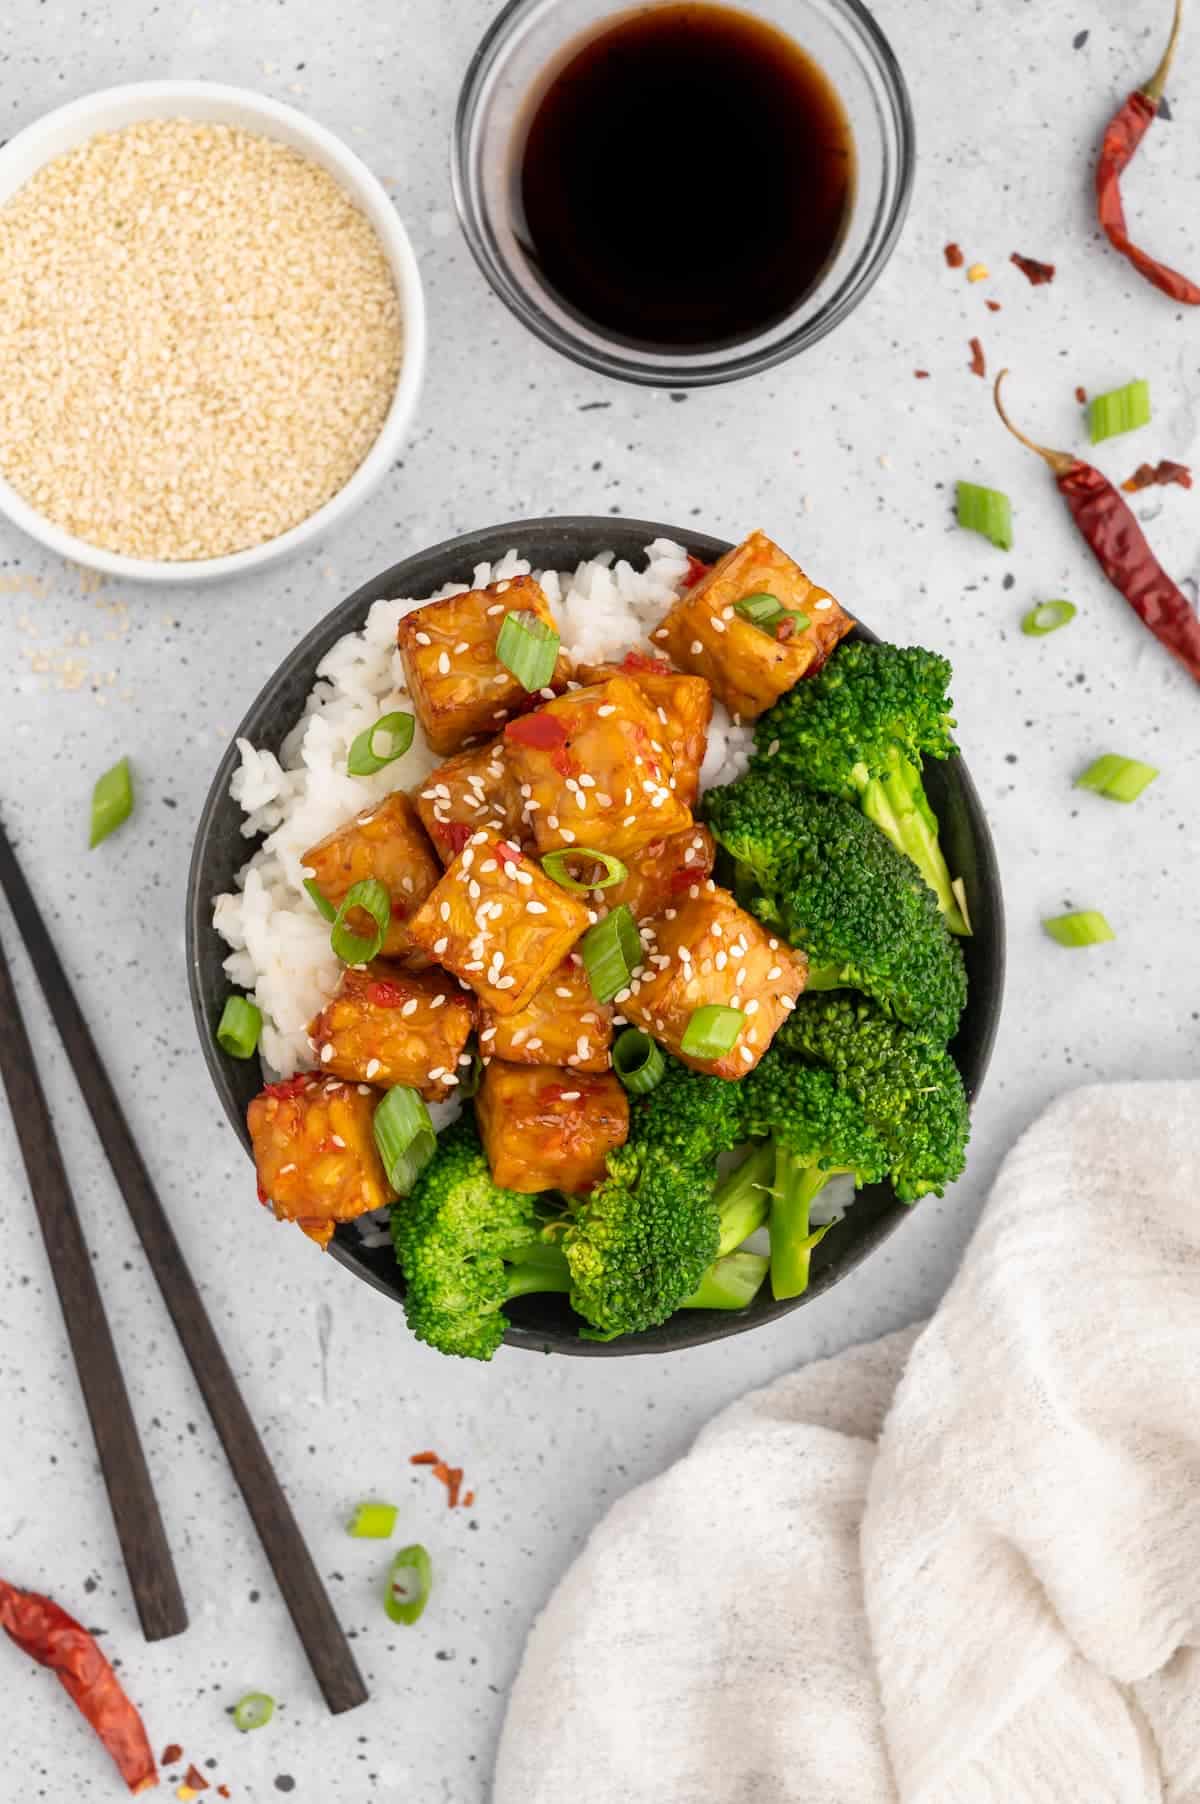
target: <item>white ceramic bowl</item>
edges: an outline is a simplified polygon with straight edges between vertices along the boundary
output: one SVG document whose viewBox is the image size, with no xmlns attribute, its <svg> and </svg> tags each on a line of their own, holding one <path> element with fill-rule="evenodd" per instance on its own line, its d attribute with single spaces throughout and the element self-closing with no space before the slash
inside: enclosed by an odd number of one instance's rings
<svg viewBox="0 0 1200 1804">
<path fill-rule="evenodd" d="M 125 579 L 159 583 L 191 583 L 227 577 L 261 568 L 296 551 L 344 520 L 380 482 L 406 436 L 418 399 L 426 358 L 426 325 L 423 292 L 414 252 L 404 227 L 380 181 L 336 136 L 298 111 L 249 90 L 202 81 L 156 81 L 109 87 L 52 111 L 12 138 L 0 151 L 0 205 L 47 162 L 96 135 L 149 119 L 178 117 L 239 127 L 278 140 L 312 159 L 334 176 L 366 215 L 381 242 L 397 287 L 404 327 L 402 364 L 392 403 L 374 445 L 341 491 L 301 523 L 267 542 L 230 555 L 190 561 L 147 560 L 110 552 L 62 529 L 31 508 L 0 475 L 0 510 L 25 532 L 65 558 Z"/>
</svg>

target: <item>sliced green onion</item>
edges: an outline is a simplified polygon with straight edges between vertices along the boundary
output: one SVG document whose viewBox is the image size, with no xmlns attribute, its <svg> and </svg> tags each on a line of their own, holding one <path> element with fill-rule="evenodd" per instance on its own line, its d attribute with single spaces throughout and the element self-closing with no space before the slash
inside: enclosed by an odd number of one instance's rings
<svg viewBox="0 0 1200 1804">
<path fill-rule="evenodd" d="M 258 1729 L 266 1725 L 272 1718 L 276 1707 L 274 1697 L 260 1692 L 251 1692 L 240 1698 L 233 1708 L 233 1719 L 236 1727 L 244 1733 Z"/>
<path fill-rule="evenodd" d="M 736 1043 L 746 1017 L 742 1010 L 719 1005 L 707 1005 L 693 1011 L 680 1043 L 680 1051 L 687 1056 L 703 1060 L 719 1058 L 729 1052 Z"/>
<path fill-rule="evenodd" d="M 530 610 L 519 610 L 507 614 L 502 622 L 496 643 L 496 656 L 528 693 L 535 693 L 549 684 L 554 674 L 559 651 L 560 637 L 556 629 Z"/>
<path fill-rule="evenodd" d="M 1022 618 L 1021 631 L 1028 636 L 1043 636 L 1069 624 L 1076 617 L 1077 609 L 1069 600 L 1055 599 L 1037 605 Z"/>
<path fill-rule="evenodd" d="M 385 1612 L 393 1622 L 412 1625 L 420 1618 L 428 1602 L 432 1585 L 432 1567 L 430 1557 L 424 1546 L 415 1544 L 399 1551 L 390 1564 L 384 1598 Z"/>
<path fill-rule="evenodd" d="M 366 1501 L 358 1504 L 347 1526 L 347 1534 L 356 1538 L 389 1539 L 393 1533 L 398 1513 L 397 1506 L 377 1501 Z"/>
<path fill-rule="evenodd" d="M 1115 754 L 1105 754 L 1096 759 L 1076 781 L 1074 787 L 1091 790 L 1112 800 L 1124 803 L 1133 803 L 1160 773 L 1158 769 L 1140 761 Z"/>
<path fill-rule="evenodd" d="M 314 879 L 305 879 L 303 883 L 303 887 L 324 919 L 332 924 L 337 918 L 337 908 L 325 896 Z"/>
<path fill-rule="evenodd" d="M 960 527 L 980 533 L 994 545 L 1006 552 L 1014 546 L 1011 501 L 1004 492 L 960 480 L 956 486 L 956 504 L 957 522 Z"/>
<path fill-rule="evenodd" d="M 351 886 L 335 916 L 331 934 L 331 946 L 336 955 L 348 965 L 367 964 L 379 954 L 390 922 L 391 906 L 389 893 L 385 885 L 377 879 L 372 878 L 360 881 Z M 376 933 L 369 938 L 354 933 L 347 924 L 350 913 L 356 908 L 365 911 L 375 923 Z"/>
<path fill-rule="evenodd" d="M 642 962 L 642 945 L 636 922 L 628 904 L 622 903 L 601 920 L 590 927 L 579 943 L 578 949 L 583 959 L 593 994 L 599 1002 L 609 1002 L 628 985 L 633 972 Z"/>
<path fill-rule="evenodd" d="M 395 711 L 382 716 L 370 727 L 356 737 L 351 746 L 347 762 L 347 774 L 358 777 L 373 775 L 408 751 L 413 741 L 415 726 L 414 715 L 401 711 Z M 376 748 L 375 739 L 381 732 L 389 735 L 390 749 L 385 753 Z"/>
<path fill-rule="evenodd" d="M 402 1197 L 411 1190 L 417 1178 L 436 1150 L 436 1137 L 428 1109 L 417 1091 L 405 1086 L 395 1086 L 387 1092 L 375 1112 L 373 1123 L 374 1139 L 392 1188 Z"/>
<path fill-rule="evenodd" d="M 735 1252 L 717 1260 L 705 1273 L 696 1291 L 678 1307 L 686 1309 L 708 1309 L 741 1310 L 753 1301 L 765 1278 L 770 1263 L 767 1257 L 755 1253 Z"/>
<path fill-rule="evenodd" d="M 559 848 L 544 855 L 541 861 L 546 874 L 561 887 L 573 893 L 586 893 L 593 889 L 604 889 L 625 881 L 628 876 L 627 866 L 612 855 L 586 847 Z M 576 860 L 604 865 L 604 875 L 587 882 L 580 881 L 571 875 L 569 865 Z"/>
<path fill-rule="evenodd" d="M 1061 945 L 1067 947 L 1081 947 L 1113 941 L 1117 937 L 1103 914 L 1097 911 L 1088 910 L 1075 912 L 1043 920 L 1042 925 L 1051 938 Z"/>
<path fill-rule="evenodd" d="M 257 1048 L 262 1025 L 261 1011 L 243 996 L 231 996 L 227 999 L 217 1030 L 218 1044 L 228 1055 L 242 1060 L 249 1059 Z"/>
<path fill-rule="evenodd" d="M 636 1095 L 647 1094 L 661 1082 L 666 1070 L 665 1059 L 659 1046 L 646 1034 L 635 1028 L 628 1028 L 619 1035 L 612 1049 L 612 1062 L 618 1078 L 629 1093 Z"/>
<path fill-rule="evenodd" d="M 133 810 L 134 800 L 131 770 L 127 756 L 120 760 L 97 780 L 92 795 L 89 849 L 94 848 L 128 819 Z"/>
<path fill-rule="evenodd" d="M 784 620 L 791 620 L 798 632 L 811 624 L 808 616 L 786 608 L 774 595 L 763 592 L 744 597 L 733 605 L 735 612 L 772 637 L 777 637 L 777 628 Z"/>
<path fill-rule="evenodd" d="M 1089 419 L 1091 442 L 1095 444 L 1110 437 L 1126 433 L 1148 424 L 1152 418 L 1149 385 L 1145 379 L 1137 379 L 1117 389 L 1092 397 L 1089 404 Z"/>
</svg>

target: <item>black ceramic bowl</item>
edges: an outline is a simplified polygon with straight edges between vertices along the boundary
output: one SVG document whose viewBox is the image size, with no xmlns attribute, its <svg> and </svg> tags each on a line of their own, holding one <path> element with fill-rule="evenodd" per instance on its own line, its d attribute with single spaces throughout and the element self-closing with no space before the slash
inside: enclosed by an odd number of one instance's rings
<svg viewBox="0 0 1200 1804">
<path fill-rule="evenodd" d="M 369 581 L 335 609 L 286 656 L 237 729 L 236 735 L 275 752 L 302 711 L 319 662 L 338 638 L 362 626 L 371 604 L 386 597 L 427 595 L 449 581 L 469 581 L 475 564 L 497 560 L 513 545 L 538 568 L 566 569 L 607 549 L 638 563 L 647 544 L 660 535 L 684 544 L 698 557 L 711 562 L 730 548 L 723 540 L 657 523 L 584 516 L 516 522 L 471 533 L 410 557 Z M 765 1291 L 745 1313 L 685 1311 L 656 1328 L 612 1342 L 581 1340 L 575 1318 L 562 1297 L 528 1297 L 509 1305 L 508 1344 L 534 1350 L 599 1357 L 662 1353 L 745 1332 L 796 1308 L 842 1279 L 912 1214 L 886 1185 L 867 1187 L 814 1253 L 812 1279 L 805 1297 L 775 1303 Z M 964 942 L 970 996 L 952 1051 L 972 1100 L 982 1085 L 1000 1012 L 1004 970 L 1004 937 L 1001 889 L 994 849 L 978 796 L 961 759 L 927 767 L 926 784 L 951 869 L 963 877 L 975 934 Z M 239 1062 L 222 1054 L 214 1032 L 230 987 L 221 967 L 228 950 L 212 928 L 212 899 L 234 886 L 234 875 L 251 850 L 240 831 L 243 816 L 227 792 L 238 754 L 232 741 L 215 775 L 199 824 L 187 885 L 187 950 L 190 993 L 205 1060 L 229 1120 L 249 1153 L 246 1106 L 262 1084 L 257 1061 Z M 365 1248 L 353 1223 L 339 1228 L 329 1250 L 338 1262 L 398 1302 L 403 1296 L 402 1280 L 390 1247 Z M 245 1207 L 253 1207 L 253 1184 L 247 1172 Z"/>
</svg>

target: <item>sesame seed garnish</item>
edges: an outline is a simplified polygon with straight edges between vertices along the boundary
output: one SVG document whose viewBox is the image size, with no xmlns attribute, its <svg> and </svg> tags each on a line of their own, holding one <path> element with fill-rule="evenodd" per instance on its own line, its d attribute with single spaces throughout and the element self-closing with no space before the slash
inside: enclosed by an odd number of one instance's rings
<svg viewBox="0 0 1200 1804">
<path fill-rule="evenodd" d="M 471 900 L 478 900 L 482 892 L 480 886 L 476 880 L 472 879 L 468 883 L 468 894 Z"/>
<path fill-rule="evenodd" d="M 548 913 L 548 908 L 547 904 L 535 899 L 530 898 L 525 903 L 525 911 L 530 914 L 537 915 Z"/>
<path fill-rule="evenodd" d="M 565 1091 L 561 1092 L 559 1100 L 564 1102 L 568 1102 L 580 1099 L 582 1093 L 576 1089 L 571 1091 Z"/>
<path fill-rule="evenodd" d="M 323 1063 L 327 1063 L 331 1061 L 334 1055 L 334 1047 L 332 1043 L 327 1042 L 321 1048 L 320 1056 Z"/>
<path fill-rule="evenodd" d="M 770 741 L 767 750 L 767 757 L 774 757 L 778 752 L 780 748 L 780 741 L 776 738 Z"/>
<path fill-rule="evenodd" d="M 280 1167 L 278 1175 L 283 1176 L 291 1172 L 296 1170 L 296 1163 L 290 1162 Z"/>
<path fill-rule="evenodd" d="M 487 607 L 486 614 L 489 617 L 508 612 L 503 603 L 496 602 Z"/>
<path fill-rule="evenodd" d="M 667 714 L 664 708 L 659 704 L 656 711 L 661 722 L 664 726 L 669 726 L 669 722 Z M 659 745 L 655 742 L 655 749 L 663 749 Z"/>
<path fill-rule="evenodd" d="M 507 671 L 502 671 L 495 674 L 491 680 L 494 685 L 503 685 L 511 680 Z"/>
<path fill-rule="evenodd" d="M 556 690 L 549 686 L 542 688 L 539 692 L 540 699 L 551 700 L 555 699 Z"/>
<path fill-rule="evenodd" d="M 780 1006 L 786 1011 L 790 1011 L 794 1009 L 796 1005 L 794 1000 L 786 996 L 782 996 L 778 998 Z"/>
<path fill-rule="evenodd" d="M 719 634 L 723 633 L 727 630 L 723 619 L 719 616 L 715 616 L 710 619 L 710 624 L 713 630 Z"/>
<path fill-rule="evenodd" d="M 364 826 L 371 823 L 375 817 L 375 811 L 371 810 L 357 815 L 357 825 Z"/>
<path fill-rule="evenodd" d="M 483 862 L 480 867 L 481 874 L 486 874 L 498 870 L 498 861 L 495 859 L 488 859 Z"/>
<path fill-rule="evenodd" d="M 431 1005 L 431 1009 L 436 1009 L 441 1007 L 446 1003 L 446 998 L 444 994 L 440 994 L 433 999 Z"/>
<path fill-rule="evenodd" d="M 542 1049 L 544 1044 L 543 1040 L 539 1037 L 528 1039 L 527 1049 L 531 1051 L 538 1051 Z"/>
<path fill-rule="evenodd" d="M 451 666 L 448 653 L 443 649 L 439 654 L 437 662 L 437 670 L 440 675 L 449 675 Z"/>
<path fill-rule="evenodd" d="M 358 1094 L 365 1096 L 372 1096 L 372 1091 L 370 1086 L 366 1084 L 359 1084 L 356 1086 Z M 336 1090 L 338 1086 L 329 1086 L 329 1090 Z"/>
<path fill-rule="evenodd" d="M 515 986 L 516 980 L 515 976 L 510 973 L 507 973 L 495 981 L 494 987 L 498 989 L 507 989 Z"/>
<path fill-rule="evenodd" d="M 612 797 L 605 793 L 597 791 L 595 799 L 598 805 L 602 808 L 611 808 L 613 804 Z"/>
<path fill-rule="evenodd" d="M 439 1065 L 431 1069 L 428 1074 L 429 1080 L 434 1080 L 443 1079 L 446 1075 L 445 1067 Z"/>
<path fill-rule="evenodd" d="M 445 922 L 449 920 L 451 915 L 451 910 L 449 902 L 444 900 L 439 904 L 439 915 L 441 920 Z"/>
<path fill-rule="evenodd" d="M 555 814 L 547 814 L 547 826 L 553 830 L 557 830 L 559 826 L 559 817 Z"/>
<path fill-rule="evenodd" d="M 561 999 L 569 999 L 571 996 L 571 991 L 568 987 L 560 986 L 556 986 L 554 994 Z"/>
<path fill-rule="evenodd" d="M 449 942 L 447 936 L 443 936 L 434 942 L 433 949 L 435 955 L 440 955 L 446 951 Z"/>
<path fill-rule="evenodd" d="M 650 635 L 654 639 L 660 641 L 667 639 L 668 633 L 667 628 L 658 628 Z"/>
<path fill-rule="evenodd" d="M 344 1150 L 346 1145 L 345 1139 L 335 1133 L 330 1136 L 331 1143 L 336 1147 Z"/>
<path fill-rule="evenodd" d="M 565 828 L 559 828 L 560 836 L 568 845 L 576 843 L 577 839 L 577 834 L 572 830 Z"/>
<path fill-rule="evenodd" d="M 493 1040 L 497 1031 L 495 1027 L 487 1027 L 480 1032 L 479 1039 L 483 1042 Z"/>
<path fill-rule="evenodd" d="M 776 964 L 769 969 L 766 974 L 767 980 L 774 980 L 778 978 L 782 975 L 782 967 Z"/>
<path fill-rule="evenodd" d="M 690 652 L 692 656 L 700 655 L 703 651 L 703 645 L 701 641 L 697 639 L 691 642 L 690 648 Z"/>
<path fill-rule="evenodd" d="M 721 971 L 725 969 L 728 962 L 728 955 L 722 948 L 715 956 L 714 962 L 716 970 Z"/>
<path fill-rule="evenodd" d="M 749 1064 L 753 1063 L 753 1053 L 748 1046 L 743 1046 L 739 1048 L 739 1055 L 743 1062 Z"/>
<path fill-rule="evenodd" d="M 402 1017 L 409 1018 L 416 1012 L 419 1005 L 417 998 L 414 997 L 409 999 L 403 1004 L 400 1012 Z"/>
<path fill-rule="evenodd" d="M 511 586 L 510 580 L 506 579 L 495 585 L 495 593 L 500 594 L 507 593 Z"/>
<path fill-rule="evenodd" d="M 429 646 L 432 642 L 429 634 L 423 631 L 417 630 L 414 635 L 415 642 L 422 646 Z"/>
<path fill-rule="evenodd" d="M 758 1012 L 760 1006 L 759 999 L 752 998 L 746 1003 L 744 1012 L 748 1018 Z"/>
<path fill-rule="evenodd" d="M 831 598 L 826 598 L 819 601 L 814 604 L 814 611 L 827 611 L 833 607 L 833 602 Z"/>
<path fill-rule="evenodd" d="M 532 886 L 534 882 L 534 876 L 532 872 L 522 869 L 517 869 L 511 873 L 517 883 L 526 886 Z"/>
<path fill-rule="evenodd" d="M 601 718 L 606 718 L 616 712 L 615 704 L 606 703 L 596 708 L 597 716 Z"/>
<path fill-rule="evenodd" d="M 369 1079 L 374 1077 L 380 1068 L 380 1061 L 376 1058 L 372 1058 L 368 1063 L 366 1067 L 366 1075 Z"/>
<path fill-rule="evenodd" d="M 632 814 L 625 817 L 622 824 L 627 827 L 636 824 L 637 816 Z"/>
</svg>

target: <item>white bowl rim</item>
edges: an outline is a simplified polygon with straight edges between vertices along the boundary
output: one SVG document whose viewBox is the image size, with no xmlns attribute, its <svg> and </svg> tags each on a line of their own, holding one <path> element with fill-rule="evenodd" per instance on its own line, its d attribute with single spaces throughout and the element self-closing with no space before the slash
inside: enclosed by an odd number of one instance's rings
<svg viewBox="0 0 1200 1804">
<path fill-rule="evenodd" d="M 425 371 L 427 328 L 423 289 L 416 257 L 406 229 L 389 195 L 369 167 L 333 132 L 298 109 L 250 89 L 205 80 L 171 79 L 122 84 L 91 92 L 39 116 L 0 147 L 0 179 L 9 164 L 35 155 L 35 169 L 64 151 L 65 146 L 40 155 L 41 142 L 78 125 L 78 144 L 95 134 L 143 119 L 186 115 L 187 105 L 210 100 L 246 112 L 245 130 L 254 130 L 253 120 L 281 125 L 312 146 L 362 209 L 382 242 L 398 290 L 404 324 L 404 341 L 399 376 L 388 412 L 371 448 L 343 487 L 317 510 L 289 530 L 261 544 L 222 556 L 188 561 L 141 559 L 98 547 L 56 525 L 32 507 L 0 476 L 0 509 L 22 531 L 65 559 L 129 581 L 172 584 L 197 583 L 235 576 L 280 560 L 344 519 L 380 481 L 397 452 L 413 416 Z M 105 125 L 104 114 L 133 105 L 139 110 L 120 123 Z"/>
</svg>

